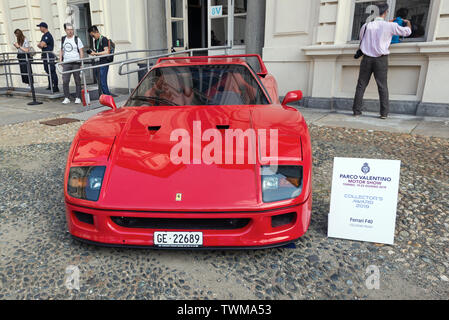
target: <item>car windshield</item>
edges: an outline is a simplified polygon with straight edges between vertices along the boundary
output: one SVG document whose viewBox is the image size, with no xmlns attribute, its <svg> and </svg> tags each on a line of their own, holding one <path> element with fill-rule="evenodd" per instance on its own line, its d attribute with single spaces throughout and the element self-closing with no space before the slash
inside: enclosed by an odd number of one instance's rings
<svg viewBox="0 0 449 320">
<path fill-rule="evenodd" d="M 126 105 L 131 107 L 136 106 L 174 106 L 229 105 L 259 105 L 270 104 L 258 83 L 248 68 L 242 65 L 193 65 L 191 66 L 163 67 L 154 69 L 149 73 L 132 95 Z"/>
</svg>

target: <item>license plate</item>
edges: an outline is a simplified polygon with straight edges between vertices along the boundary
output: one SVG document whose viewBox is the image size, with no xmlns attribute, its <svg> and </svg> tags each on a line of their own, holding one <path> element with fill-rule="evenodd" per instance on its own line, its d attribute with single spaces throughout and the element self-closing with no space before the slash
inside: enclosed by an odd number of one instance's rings
<svg viewBox="0 0 449 320">
<path fill-rule="evenodd" d="M 154 232 L 154 245 L 160 247 L 167 247 L 184 248 L 191 247 L 195 248 L 203 246 L 203 232 Z"/>
</svg>

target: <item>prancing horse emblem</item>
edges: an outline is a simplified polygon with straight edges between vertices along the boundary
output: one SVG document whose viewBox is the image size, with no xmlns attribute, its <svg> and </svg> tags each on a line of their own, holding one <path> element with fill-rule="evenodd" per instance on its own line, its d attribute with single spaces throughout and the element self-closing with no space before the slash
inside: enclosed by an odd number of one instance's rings
<svg viewBox="0 0 449 320">
<path fill-rule="evenodd" d="M 176 196 L 176 201 L 179 201 L 177 202 L 182 201 L 182 193 L 177 193 Z"/>
</svg>

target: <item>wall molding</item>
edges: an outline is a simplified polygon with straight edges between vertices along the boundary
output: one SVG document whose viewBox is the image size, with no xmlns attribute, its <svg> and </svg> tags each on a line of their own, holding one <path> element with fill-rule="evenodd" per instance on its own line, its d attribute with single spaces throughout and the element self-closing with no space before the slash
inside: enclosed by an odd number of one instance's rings
<svg viewBox="0 0 449 320">
<path fill-rule="evenodd" d="M 299 7 L 304 8 L 309 12 L 305 15 L 308 19 L 298 19 L 298 21 L 301 21 L 302 25 L 297 25 L 292 31 L 291 25 L 288 25 L 289 31 L 286 31 L 280 27 L 280 25 L 285 17 L 285 11 L 280 12 L 281 10 L 278 6 L 284 5 L 289 0 L 284 0 L 280 1 L 276 1 L 274 4 L 273 17 L 273 37 L 285 36 L 306 35 L 310 34 L 310 19 L 312 6 L 309 0 L 293 0 L 295 1 L 290 0 L 290 2 L 296 4 L 292 4 L 292 7 L 297 9 L 298 7 L 297 1 L 301 1 L 305 4 Z"/>
<path fill-rule="evenodd" d="M 428 117 L 449 117 L 449 104 L 443 104 L 427 103 L 419 101 L 390 100 L 390 113 L 397 114 L 401 114 Z M 321 98 L 305 97 L 298 105 L 305 108 L 337 111 L 352 111 L 353 99 L 351 98 Z M 380 108 L 379 100 L 369 99 L 364 99 L 363 111 L 372 112 L 379 112 Z"/>
</svg>

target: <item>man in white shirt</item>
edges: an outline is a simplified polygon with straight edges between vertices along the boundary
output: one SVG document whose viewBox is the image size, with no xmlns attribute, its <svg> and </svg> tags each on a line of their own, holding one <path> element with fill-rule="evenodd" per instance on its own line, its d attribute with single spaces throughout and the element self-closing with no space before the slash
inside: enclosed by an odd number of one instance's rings
<svg viewBox="0 0 449 320">
<path fill-rule="evenodd" d="M 388 118 L 389 108 L 388 73 L 388 63 L 389 47 L 392 41 L 392 37 L 396 35 L 406 37 L 411 36 L 411 24 L 409 20 L 402 20 L 408 25 L 405 27 L 399 26 L 397 23 L 385 21 L 389 9 L 388 4 L 384 3 L 378 5 L 380 16 L 372 22 L 366 24 L 361 28 L 360 35 L 361 43 L 360 48 L 364 55 L 360 67 L 360 72 L 353 107 L 354 116 L 360 116 L 362 113 L 363 97 L 373 72 L 378 86 L 380 101 L 380 116 L 382 120 Z"/>
<path fill-rule="evenodd" d="M 59 59 L 62 63 L 62 61 L 67 62 L 63 66 L 63 70 L 64 72 L 73 70 L 77 70 L 81 68 L 81 63 L 77 60 L 84 59 L 84 53 L 82 49 L 84 48 L 82 41 L 76 36 L 74 36 L 74 30 L 73 25 L 67 23 L 63 25 L 67 35 L 61 39 L 61 49 Z M 63 74 L 63 89 L 65 98 L 63 104 L 70 104 L 70 91 L 69 86 L 70 82 L 71 74 L 73 74 L 76 86 L 76 97 L 75 104 L 81 104 L 81 84 L 80 71 L 71 73 Z"/>
</svg>

